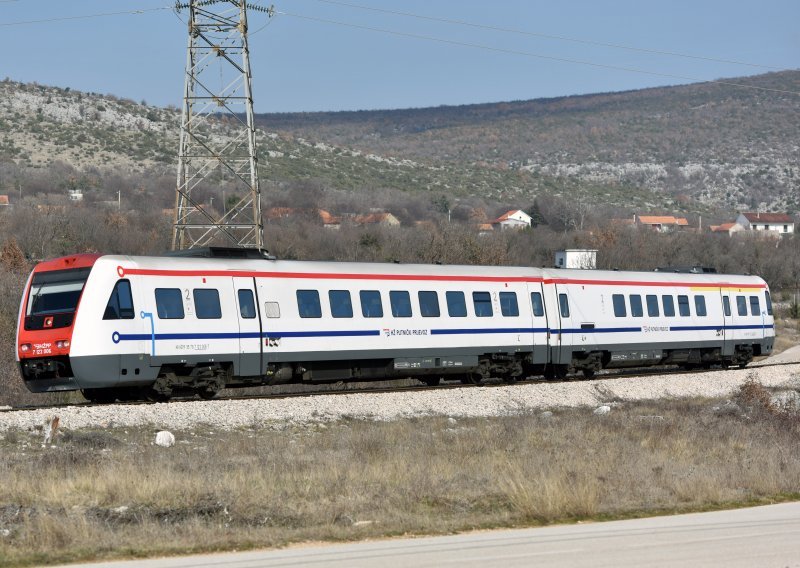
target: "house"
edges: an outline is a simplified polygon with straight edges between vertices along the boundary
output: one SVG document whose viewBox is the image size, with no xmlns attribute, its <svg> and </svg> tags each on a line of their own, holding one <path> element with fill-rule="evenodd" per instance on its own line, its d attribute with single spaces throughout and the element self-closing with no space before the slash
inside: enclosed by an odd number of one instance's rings
<svg viewBox="0 0 800 568">
<path fill-rule="evenodd" d="M 739 223 L 735 222 L 728 222 L 718 225 L 710 225 L 710 231 L 714 233 L 726 233 L 731 236 L 738 232 L 745 230 Z"/>
<path fill-rule="evenodd" d="M 555 268 L 581 269 L 596 269 L 596 258 L 598 249 L 568 249 L 555 252 Z"/>
<path fill-rule="evenodd" d="M 68 193 L 69 200 L 75 202 L 84 200 L 83 199 L 83 194 L 82 190 L 78 189 L 70 189 L 69 188 Z"/>
<path fill-rule="evenodd" d="M 748 212 L 744 213 L 740 213 L 735 222 L 748 231 L 761 232 L 768 231 L 770 235 L 777 236 L 794 233 L 794 220 L 788 214 L 780 213 L 757 213 Z"/>
<path fill-rule="evenodd" d="M 514 229 L 523 229 L 531 227 L 532 217 L 521 210 L 512 210 L 507 212 L 490 223 L 501 230 Z"/>
<path fill-rule="evenodd" d="M 636 221 L 637 225 L 649 228 L 657 232 L 667 232 L 681 229 L 689 226 L 687 219 L 683 218 L 677 218 L 673 216 L 637 216 Z"/>
<path fill-rule="evenodd" d="M 9 199 L 8 195 L 0 195 L 0 208 L 8 208 L 10 205 Z"/>
<path fill-rule="evenodd" d="M 341 225 L 341 217 L 334 216 L 329 212 L 322 209 L 318 209 L 317 211 L 320 218 L 325 228 L 336 230 L 340 229 Z"/>
<path fill-rule="evenodd" d="M 353 222 L 357 225 L 368 225 L 391 226 L 399 226 L 400 222 L 394 215 L 388 212 L 376 212 L 363 215 L 358 215 L 353 218 Z"/>
<path fill-rule="evenodd" d="M 479 236 L 483 236 L 491 234 L 494 232 L 494 226 L 490 223 L 479 223 L 477 226 Z"/>
</svg>

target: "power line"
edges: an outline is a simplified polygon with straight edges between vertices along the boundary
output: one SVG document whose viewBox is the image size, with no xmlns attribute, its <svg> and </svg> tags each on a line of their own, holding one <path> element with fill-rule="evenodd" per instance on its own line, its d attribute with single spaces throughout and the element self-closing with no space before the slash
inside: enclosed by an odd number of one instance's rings
<svg viewBox="0 0 800 568">
<path fill-rule="evenodd" d="M 764 69 L 779 70 L 783 68 L 773 66 L 690 54 L 685 53 L 637 47 L 578 38 L 510 28 L 499 27 L 467 21 L 428 16 L 412 13 L 379 8 L 335 0 L 313 0 L 317 2 L 376 12 L 413 18 L 435 22 L 451 24 L 506 33 L 557 40 L 645 53 L 671 56 L 706 61 L 738 65 Z"/>
<path fill-rule="evenodd" d="M 493 52 L 510 54 L 561 62 L 648 75 L 693 82 L 704 82 L 783 94 L 800 95 L 800 92 L 751 85 L 721 80 L 707 80 L 694 77 L 660 72 L 637 68 L 604 64 L 589 61 L 544 55 L 531 52 L 447 39 L 438 37 L 392 30 L 309 16 L 280 11 L 276 11 L 275 15 L 282 15 L 306 20 L 381 33 L 401 37 L 417 39 L 458 46 L 480 49 Z"/>
<path fill-rule="evenodd" d="M 12 22 L 0 23 L 0 27 L 4 27 L 56 22 L 62 21 L 86 19 L 110 16 L 123 15 L 137 15 L 149 12 L 168 10 L 172 10 L 173 6 L 160 7 L 116 12 L 111 12 L 72 16 L 68 16 L 44 19 Z"/>
</svg>

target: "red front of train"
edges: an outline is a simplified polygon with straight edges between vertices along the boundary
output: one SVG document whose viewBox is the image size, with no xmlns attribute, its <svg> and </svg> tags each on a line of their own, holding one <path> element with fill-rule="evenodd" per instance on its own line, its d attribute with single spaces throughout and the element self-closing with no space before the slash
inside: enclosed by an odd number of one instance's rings
<svg viewBox="0 0 800 568">
<path fill-rule="evenodd" d="M 42 262 L 35 267 L 27 283 L 20 307 L 16 347 L 21 373 L 27 387 L 33 392 L 72 390 L 76 388 L 69 356 L 73 337 L 74 324 L 88 276 L 99 255 L 95 254 L 80 254 Z"/>
</svg>

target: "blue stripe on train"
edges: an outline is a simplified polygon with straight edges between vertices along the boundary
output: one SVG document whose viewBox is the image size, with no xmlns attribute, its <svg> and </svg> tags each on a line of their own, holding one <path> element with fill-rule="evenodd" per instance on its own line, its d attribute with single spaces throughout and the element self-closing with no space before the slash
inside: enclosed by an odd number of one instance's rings
<svg viewBox="0 0 800 568">
<path fill-rule="evenodd" d="M 114 334 L 115 342 L 124 341 L 171 340 L 215 339 L 284 338 L 291 337 L 299 338 L 312 337 L 354 337 L 377 336 L 381 334 L 380 330 L 328 330 L 328 331 L 256 332 L 200 333 L 158 333 L 154 335 L 148 334 Z M 465 335 L 474 334 L 541 333 L 547 332 L 548 328 L 462 328 L 458 329 L 431 329 L 431 335 Z M 609 333 L 637 333 L 642 331 L 642 327 L 617 327 L 613 328 L 576 328 L 554 329 L 548 330 L 553 334 L 586 334 Z M 671 326 L 668 331 L 713 331 L 722 329 L 729 330 L 750 330 L 773 329 L 775 325 L 759 325 L 701 326 Z"/>
</svg>

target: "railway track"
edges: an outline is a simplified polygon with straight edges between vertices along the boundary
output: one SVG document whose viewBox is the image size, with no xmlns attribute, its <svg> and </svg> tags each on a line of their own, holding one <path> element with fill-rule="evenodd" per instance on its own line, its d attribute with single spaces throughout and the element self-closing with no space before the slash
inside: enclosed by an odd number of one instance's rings
<svg viewBox="0 0 800 568">
<path fill-rule="evenodd" d="M 240 395 L 235 394 L 218 396 L 205 402 L 268 399 L 272 400 L 304 398 L 325 395 L 335 396 L 370 393 L 396 393 L 474 388 L 512 388 L 517 385 L 566 383 L 629 378 L 664 376 L 679 376 L 687 374 L 710 374 L 738 369 L 713 368 L 709 369 L 684 369 L 660 367 L 656 368 L 601 371 L 589 380 L 581 375 L 571 375 L 562 380 L 547 380 L 542 378 L 524 379 L 511 383 L 507 383 L 500 380 L 491 379 L 481 384 L 463 384 L 459 382 L 447 382 L 432 386 L 422 384 L 404 386 L 374 387 L 366 383 L 356 388 L 344 388 L 337 390 L 310 389 L 297 392 L 264 393 Z M 62 408 L 85 408 L 109 406 L 134 406 L 160 404 L 178 404 L 201 401 L 195 397 L 176 398 L 166 402 L 144 401 L 124 401 L 112 403 L 96 403 L 88 402 L 14 406 L 7 408 L 0 408 L 0 413 L 36 410 L 56 410 Z M 800 361 L 795 362 L 763 363 L 745 368 L 754 370 L 764 368 L 799 365 Z"/>
</svg>

